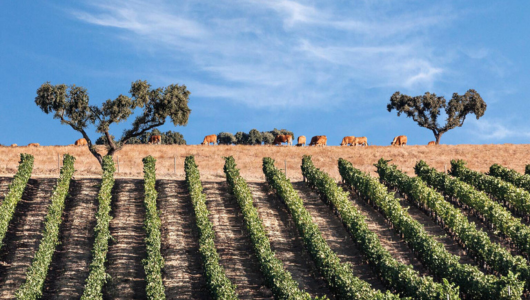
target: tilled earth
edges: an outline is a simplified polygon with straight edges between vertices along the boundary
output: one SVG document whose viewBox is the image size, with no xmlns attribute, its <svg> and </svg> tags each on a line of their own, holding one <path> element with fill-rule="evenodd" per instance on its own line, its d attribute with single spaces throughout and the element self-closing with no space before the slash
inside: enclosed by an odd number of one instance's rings
<svg viewBox="0 0 530 300">
<path fill-rule="evenodd" d="M 166 263 L 162 273 L 167 299 L 210 299 L 199 250 L 198 232 L 193 209 L 186 182 L 182 180 L 164 179 L 157 181 L 158 206 L 162 223 L 161 234 L 161 251 Z M 143 179 L 117 179 L 113 191 L 110 231 L 113 238 L 109 244 L 107 271 L 111 276 L 104 290 L 104 299 L 146 299 L 146 281 L 142 261 L 146 256 L 144 220 L 145 216 Z M 44 299 L 79 299 L 82 294 L 92 256 L 91 250 L 94 239 L 95 214 L 98 206 L 99 179 L 73 179 L 71 183 L 60 231 L 60 243 L 55 252 L 44 287 Z M 241 299 L 273 299 L 272 292 L 266 285 L 238 204 L 225 181 L 203 180 L 204 192 L 216 236 L 216 246 L 227 275 L 234 284 Z M 25 280 L 25 274 L 39 244 L 51 195 L 57 179 L 30 179 L 10 225 L 0 253 L 0 299 L 13 299 L 16 290 Z M 274 195 L 265 181 L 252 181 L 248 183 L 259 214 L 268 233 L 272 249 L 301 288 L 314 297 L 323 296 L 333 299 L 333 294 L 308 254 L 303 241 L 284 203 Z M 293 181 L 293 185 L 328 243 L 343 261 L 351 264 L 355 275 L 371 284 L 373 288 L 381 290 L 385 288 L 365 259 L 337 216 L 303 181 Z M 414 255 L 400 236 L 391 228 L 382 215 L 351 192 L 351 202 L 365 216 L 370 229 L 378 235 L 383 245 L 398 261 L 411 266 L 422 275 L 430 275 L 428 271 Z M 475 264 L 453 240 L 423 212 L 401 198 L 401 203 L 418 222 L 453 254 L 461 256 L 461 263 Z M 11 178 L 0 176 L 0 204 L 5 197 Z"/>
</svg>

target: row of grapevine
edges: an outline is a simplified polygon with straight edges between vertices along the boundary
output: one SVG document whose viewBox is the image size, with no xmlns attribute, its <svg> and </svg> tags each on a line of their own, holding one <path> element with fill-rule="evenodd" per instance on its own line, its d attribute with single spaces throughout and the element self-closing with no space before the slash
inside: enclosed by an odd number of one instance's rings
<svg viewBox="0 0 530 300">
<path fill-rule="evenodd" d="M 246 227 L 249 231 L 254 250 L 261 266 L 261 270 L 265 277 L 267 286 L 271 289 L 276 299 L 311 299 L 310 295 L 298 288 L 298 283 L 293 279 L 291 274 L 283 268 L 283 263 L 275 255 L 271 248 L 269 240 L 262 221 L 259 216 L 258 210 L 254 207 L 251 193 L 246 182 L 240 175 L 235 162 L 234 158 L 231 156 L 225 158 L 224 172 L 225 172 L 227 181 L 242 211 Z"/>
<path fill-rule="evenodd" d="M 519 188 L 510 183 L 493 176 L 489 176 L 479 172 L 471 170 L 465 166 L 466 163 L 462 160 L 451 160 L 451 169 L 450 174 L 486 193 L 496 198 L 496 200 L 503 202 L 504 205 L 516 213 L 517 215 L 526 216 L 530 216 L 530 193 L 522 188 Z"/>
<path fill-rule="evenodd" d="M 185 160 L 185 166 L 186 180 L 191 197 L 196 219 L 197 226 L 199 230 L 199 248 L 206 273 L 207 283 L 213 298 L 218 299 L 237 299 L 235 287 L 226 276 L 224 269 L 219 262 L 219 257 L 214 243 L 215 235 L 212 224 L 208 217 L 209 213 L 206 204 L 206 198 L 203 192 L 199 171 L 193 156 L 188 156 Z"/>
<path fill-rule="evenodd" d="M 81 300 L 103 299 L 102 290 L 109 276 L 106 272 L 105 265 L 107 258 L 108 246 L 108 242 L 111 237 L 109 227 L 112 217 L 110 216 L 111 206 L 111 192 L 114 185 L 114 178 L 115 166 L 111 156 L 105 156 L 103 159 L 103 172 L 101 186 L 98 195 L 98 210 L 96 214 L 95 239 L 92 254 L 92 261 L 90 265 L 90 272 L 86 282 L 84 291 Z"/>
<path fill-rule="evenodd" d="M 519 279 L 525 281 L 528 290 L 530 282 L 530 268 L 527 263 L 526 259 L 520 256 L 514 256 L 506 249 L 501 245 L 497 243 L 493 243 L 485 232 L 478 229 L 474 223 L 470 223 L 465 215 L 457 208 L 445 200 L 443 196 L 428 186 L 418 177 L 410 177 L 401 171 L 394 165 L 389 165 L 386 160 L 380 159 L 376 165 L 377 171 L 381 180 L 389 186 L 397 189 L 406 196 L 407 200 L 412 201 L 415 205 L 428 212 L 431 217 L 442 225 L 459 243 L 479 265 L 485 264 L 495 273 L 507 276 L 513 276 L 509 273 L 519 274 Z"/>
<path fill-rule="evenodd" d="M 525 189 L 526 191 L 530 191 L 530 174 L 525 174 L 523 175 L 512 169 L 506 168 L 497 164 L 493 164 L 495 165 L 490 166 L 489 175 L 499 178 L 516 186 Z"/>
<path fill-rule="evenodd" d="M 423 160 L 416 164 L 415 169 L 416 174 L 429 185 L 466 205 L 482 216 L 486 221 L 495 226 L 498 231 L 510 239 L 527 258 L 530 254 L 530 228 L 522 223 L 521 220 L 515 217 L 504 207 L 500 204 L 490 199 L 484 192 L 478 191 L 470 185 L 448 175 L 429 167 Z"/>
<path fill-rule="evenodd" d="M 59 243 L 59 236 L 60 226 L 62 222 L 62 215 L 65 205 L 65 200 L 69 190 L 70 182 L 74 172 L 74 165 L 75 157 L 65 154 L 63 158 L 63 166 L 60 171 L 59 179 L 51 197 L 51 203 L 48 208 L 42 238 L 40 242 L 39 247 L 26 273 L 26 280 L 18 290 L 16 294 L 17 299 L 37 299 L 41 297 L 43 287 L 56 247 Z"/>
<path fill-rule="evenodd" d="M 393 295 L 389 292 L 384 293 L 375 290 L 366 282 L 361 280 L 353 275 L 352 266 L 348 263 L 341 263 L 339 258 L 335 252 L 333 252 L 322 236 L 318 227 L 312 220 L 311 216 L 304 206 L 302 199 L 300 198 L 290 182 L 281 171 L 274 166 L 274 160 L 267 157 L 263 159 L 263 171 L 269 184 L 276 192 L 279 197 L 286 205 L 315 264 L 323 276 L 338 299 L 398 299 L 398 296 Z"/>
<path fill-rule="evenodd" d="M 383 247 L 376 233 L 370 231 L 364 217 L 351 202 L 346 192 L 336 184 L 334 179 L 314 166 L 310 156 L 304 156 L 302 162 L 302 173 L 307 179 L 309 185 L 317 190 L 325 202 L 332 205 L 337 211 L 340 218 L 361 251 L 375 270 L 379 277 L 389 288 L 402 295 L 416 299 L 438 299 L 442 300 L 451 299 L 458 299 L 459 289 L 452 286 L 445 281 L 442 284 L 434 282 L 432 277 L 422 277 L 418 272 L 413 270 L 411 266 L 404 265 L 393 258 L 389 251 Z"/>
<path fill-rule="evenodd" d="M 459 257 L 449 253 L 442 244 L 438 242 L 425 231 L 424 227 L 410 216 L 393 194 L 389 193 L 386 187 L 376 179 L 354 168 L 350 162 L 340 158 L 339 163 L 339 171 L 344 181 L 359 193 L 371 201 L 383 214 L 409 244 L 413 251 L 430 271 L 434 275 L 448 280 L 460 287 L 460 291 L 468 299 L 518 299 L 522 296 L 523 285 L 514 276 L 498 278 L 492 275 L 486 275 L 474 266 L 459 263 Z"/>
<path fill-rule="evenodd" d="M 146 210 L 146 218 L 145 222 L 146 236 L 146 246 L 147 258 L 143 262 L 146 275 L 146 293 L 148 299 L 166 299 L 165 290 L 162 279 L 162 269 L 164 266 L 164 260 L 160 252 L 161 244 L 161 222 L 157 207 L 157 198 L 158 194 L 155 189 L 156 181 L 155 169 L 156 163 L 156 159 L 151 156 L 143 158 L 144 170 L 144 203 Z"/>
<path fill-rule="evenodd" d="M 29 154 L 20 154 L 21 159 L 16 173 L 8 189 L 9 190 L 4 199 L 0 207 L 0 250 L 3 246 L 3 242 L 11 220 L 15 212 L 16 207 L 21 198 L 28 181 L 31 175 L 33 169 L 34 157 Z"/>
</svg>

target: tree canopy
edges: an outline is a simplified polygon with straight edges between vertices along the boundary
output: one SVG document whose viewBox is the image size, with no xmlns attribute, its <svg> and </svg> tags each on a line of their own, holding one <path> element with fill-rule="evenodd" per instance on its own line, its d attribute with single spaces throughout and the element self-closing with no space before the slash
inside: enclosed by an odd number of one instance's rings
<svg viewBox="0 0 530 300">
<path fill-rule="evenodd" d="M 442 135 L 449 130 L 458 127 L 462 126 L 468 114 L 474 114 L 477 120 L 484 115 L 487 105 L 476 90 L 470 89 L 463 95 L 454 93 L 448 104 L 445 98 L 428 92 L 421 96 L 417 96 L 413 97 L 396 92 L 391 97 L 387 109 L 390 113 L 393 109 L 397 110 L 398 117 L 403 113 L 408 117 L 410 117 L 420 126 L 432 130 L 438 145 Z M 441 126 L 438 122 L 438 118 L 441 114 L 443 109 L 447 116 L 445 125 Z"/>
<path fill-rule="evenodd" d="M 73 85 L 69 86 L 63 84 L 53 85 L 47 82 L 38 88 L 35 103 L 47 114 L 53 113 L 54 118 L 60 120 L 62 124 L 66 124 L 82 134 L 87 141 L 89 149 L 102 165 L 103 155 L 99 154 L 86 131 L 90 124 L 96 125 L 96 132 L 105 135 L 107 142 L 107 155 L 112 155 L 131 139 L 137 138 L 150 130 L 164 124 L 169 117 L 175 126 L 186 126 L 191 111 L 188 106 L 188 102 L 190 93 L 184 85 L 173 84 L 163 88 L 151 89 L 151 85 L 145 81 L 138 80 L 132 83 L 130 91 L 131 96 L 120 95 L 114 100 L 108 99 L 100 106 L 90 105 L 88 91 L 84 88 Z M 136 117 L 132 124 L 132 128 L 125 130 L 117 142 L 109 132 L 111 125 L 125 121 L 133 114 L 136 109 L 141 109 L 141 114 Z"/>
<path fill-rule="evenodd" d="M 217 141 L 219 145 L 228 145 L 235 144 L 237 141 L 233 134 L 228 132 L 222 132 L 217 135 Z"/>
</svg>

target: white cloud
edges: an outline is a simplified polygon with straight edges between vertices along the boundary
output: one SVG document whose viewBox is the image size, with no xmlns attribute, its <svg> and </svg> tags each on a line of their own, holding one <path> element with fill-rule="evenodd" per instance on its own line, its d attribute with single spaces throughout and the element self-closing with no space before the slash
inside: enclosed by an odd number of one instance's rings
<svg viewBox="0 0 530 300">
<path fill-rule="evenodd" d="M 477 121 L 473 120 L 473 125 L 474 129 L 472 131 L 474 136 L 481 140 L 488 141 L 486 140 L 498 142 L 498 140 L 501 140 L 509 138 L 526 138 L 530 137 L 530 129 L 525 127 L 519 126 L 511 126 L 505 125 L 506 120 L 495 119 L 489 120 L 484 120 L 482 119 Z"/>
<path fill-rule="evenodd" d="M 197 76 L 185 77 L 178 73 L 180 82 L 198 82 L 197 78 L 208 78 L 214 81 L 202 83 L 212 92 L 198 92 L 204 96 L 220 97 L 259 108 L 266 105 L 326 107 L 353 98 L 345 92 L 353 84 L 365 88 L 380 87 L 428 89 L 445 74 L 447 66 L 442 58 L 433 54 L 426 37 L 422 32 L 446 25 L 442 20 L 454 19 L 454 14 L 446 9 L 434 9 L 405 12 L 387 7 L 393 5 L 376 6 L 366 3 L 339 8 L 328 2 L 316 4 L 290 0 L 252 1 L 254 0 L 177 2 L 120 1 L 109 4 L 103 0 L 88 2 L 87 9 L 74 11 L 71 15 L 80 20 L 94 25 L 122 29 L 114 33 L 139 48 L 168 60 L 183 62 Z M 164 69 L 155 75 L 167 77 L 176 76 L 171 70 Z"/>
</svg>

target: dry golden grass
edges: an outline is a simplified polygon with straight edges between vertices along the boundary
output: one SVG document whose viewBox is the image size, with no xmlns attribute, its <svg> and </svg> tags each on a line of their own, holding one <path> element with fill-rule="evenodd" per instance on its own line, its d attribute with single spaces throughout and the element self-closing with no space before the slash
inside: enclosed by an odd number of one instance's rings
<svg viewBox="0 0 530 300">
<path fill-rule="evenodd" d="M 278 167 L 283 168 L 287 163 L 287 176 L 293 180 L 302 180 L 300 165 L 303 154 L 312 155 L 315 165 L 339 179 L 337 160 L 341 157 L 350 161 L 359 169 L 375 174 L 373 165 L 380 158 L 390 159 L 408 174 L 414 174 L 413 167 L 418 160 L 422 159 L 439 170 L 444 170 L 444 166 L 450 167 L 450 159 L 463 159 L 467 161 L 470 168 L 480 171 L 487 171 L 492 163 L 498 163 L 523 173 L 525 164 L 530 164 L 530 145 L 502 144 L 504 145 L 468 145 L 412 146 L 398 147 L 384 146 L 350 147 L 330 146 L 321 148 L 311 147 L 263 146 L 209 146 L 191 145 L 187 146 L 167 145 L 126 145 L 114 158 L 120 162 L 120 171 L 115 176 L 121 178 L 127 177 L 142 178 L 142 158 L 151 155 L 157 159 L 157 178 L 184 178 L 184 158 L 189 155 L 194 155 L 203 179 L 214 180 L 224 180 L 223 165 L 225 156 L 234 156 L 242 175 L 248 180 L 255 181 L 264 180 L 262 169 L 262 158 L 268 156 L 275 159 Z M 42 147 L 0 147 L 0 175 L 9 176 L 15 174 L 20 152 L 35 155 L 35 164 L 33 176 L 40 177 L 58 176 L 57 162 L 58 156 L 67 153 L 76 157 L 76 177 L 99 177 L 101 173 L 98 163 L 85 146 L 46 146 Z M 176 160 L 176 174 L 174 170 L 174 160 Z"/>
</svg>

